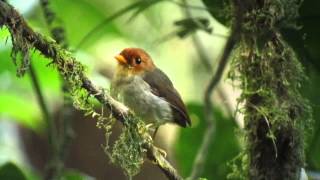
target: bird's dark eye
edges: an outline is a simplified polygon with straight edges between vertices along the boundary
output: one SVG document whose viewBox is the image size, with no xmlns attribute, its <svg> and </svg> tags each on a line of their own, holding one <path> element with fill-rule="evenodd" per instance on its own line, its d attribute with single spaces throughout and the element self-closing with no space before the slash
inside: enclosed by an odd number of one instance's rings
<svg viewBox="0 0 320 180">
<path fill-rule="evenodd" d="M 135 60 L 136 64 L 140 64 L 142 62 L 140 57 L 137 57 Z"/>
</svg>

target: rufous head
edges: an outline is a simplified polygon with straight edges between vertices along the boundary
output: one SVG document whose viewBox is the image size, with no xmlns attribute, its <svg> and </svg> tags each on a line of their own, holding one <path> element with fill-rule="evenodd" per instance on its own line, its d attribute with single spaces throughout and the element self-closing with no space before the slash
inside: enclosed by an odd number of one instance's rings
<svg viewBox="0 0 320 180">
<path fill-rule="evenodd" d="M 156 67 L 155 66 L 151 58 L 148 53 L 146 53 L 143 49 L 137 48 L 125 48 L 119 55 L 115 56 L 115 58 L 118 62 L 119 66 L 120 66 L 124 69 L 133 73 L 141 73 L 145 71 L 150 71 L 154 69 Z"/>
</svg>

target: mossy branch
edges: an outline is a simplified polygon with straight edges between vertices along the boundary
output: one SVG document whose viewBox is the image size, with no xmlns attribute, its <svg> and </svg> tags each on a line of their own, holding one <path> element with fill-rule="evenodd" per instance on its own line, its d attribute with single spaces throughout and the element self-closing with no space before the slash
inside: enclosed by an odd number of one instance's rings
<svg viewBox="0 0 320 180">
<path fill-rule="evenodd" d="M 95 86 L 93 84 L 86 75 L 84 69 L 83 65 L 76 61 L 76 59 L 66 50 L 62 48 L 54 41 L 49 39 L 38 33 L 34 32 L 16 10 L 8 4 L 0 1 L 0 27 L 6 26 L 9 30 L 12 36 L 13 42 L 22 41 L 17 43 L 15 48 L 18 50 L 28 47 L 29 48 L 33 47 L 46 57 L 52 60 L 50 64 L 56 67 L 60 74 L 69 82 L 71 87 L 70 92 L 71 95 L 78 92 L 80 88 L 99 101 L 102 105 L 108 109 L 114 118 L 129 128 L 132 128 L 131 124 L 126 119 L 136 119 L 127 107 L 114 99 L 111 96 Z M 144 139 L 143 146 L 146 150 L 148 159 L 154 162 L 164 173 L 169 180 L 181 180 L 183 179 L 159 151 L 159 149 L 154 146 L 149 138 L 150 136 L 144 131 L 139 135 Z M 133 127 L 139 127 L 136 123 Z M 133 130 L 138 131 L 138 128 Z"/>
</svg>

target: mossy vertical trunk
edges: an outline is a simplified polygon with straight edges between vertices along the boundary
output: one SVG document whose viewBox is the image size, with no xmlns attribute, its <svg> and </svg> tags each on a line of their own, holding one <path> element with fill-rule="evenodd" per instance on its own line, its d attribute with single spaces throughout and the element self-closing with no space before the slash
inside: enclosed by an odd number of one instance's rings
<svg viewBox="0 0 320 180">
<path fill-rule="evenodd" d="M 278 29 L 286 27 L 294 27 L 300 1 L 296 0 L 244 0 L 242 6 L 245 17 L 244 17 L 240 43 L 233 61 L 233 69 L 230 76 L 239 80 L 242 94 L 238 101 L 244 106 L 240 111 L 244 113 L 245 129 L 245 135 L 247 146 L 244 164 L 247 168 L 247 178 L 254 180 L 266 179 L 279 180 L 289 179 L 292 180 L 299 178 L 300 170 L 304 165 L 303 129 L 308 122 L 304 115 L 305 111 L 309 109 L 302 98 L 299 92 L 300 83 L 304 78 L 302 68 L 293 51 L 283 39 Z"/>
</svg>

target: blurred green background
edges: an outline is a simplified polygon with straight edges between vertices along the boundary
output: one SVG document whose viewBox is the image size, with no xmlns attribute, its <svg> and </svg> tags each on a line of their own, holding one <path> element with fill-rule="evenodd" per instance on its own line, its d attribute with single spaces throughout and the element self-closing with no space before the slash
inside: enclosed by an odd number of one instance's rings
<svg viewBox="0 0 320 180">
<path fill-rule="evenodd" d="M 221 0 L 188 1 L 189 7 L 185 8 L 183 1 L 173 0 L 143 1 L 131 0 L 50 0 L 50 7 L 56 14 L 57 24 L 65 28 L 67 40 L 70 44 L 70 50 L 78 60 L 87 66 L 90 78 L 101 87 L 108 88 L 116 63 L 113 57 L 126 47 L 139 47 L 145 49 L 153 58 L 156 65 L 168 75 L 183 98 L 188 107 L 193 123 L 191 128 L 183 129 L 170 125 L 161 128 L 156 143 L 168 151 L 168 158 L 185 178 L 190 174 L 193 161 L 202 139 L 206 126 L 203 115 L 203 95 L 209 79 L 222 51 L 229 32 L 227 16 L 224 12 L 225 2 Z M 42 114 L 36 99 L 35 93 L 28 73 L 22 78 L 16 77 L 16 68 L 12 62 L 10 55 L 12 47 L 8 30 L 3 27 L 0 32 L 0 179 L 42 179 L 48 164 L 48 147 L 45 133 L 46 129 Z M 315 172 L 320 171 L 320 60 L 320 0 L 304 0 L 301 9 L 301 17 L 298 21 L 301 28 L 297 30 L 287 29 L 280 30 L 286 39 L 296 52 L 304 66 L 309 79 L 303 85 L 302 92 L 310 101 L 313 108 L 315 122 L 313 132 L 307 136 L 306 163 L 306 172 Z M 242 145 L 237 132 L 241 130 L 242 125 L 241 116 L 232 113 L 236 108 L 236 99 L 239 94 L 239 90 L 233 88 L 231 81 L 224 77 L 213 97 L 215 122 L 216 129 L 207 160 L 203 177 L 209 179 L 225 179 L 232 169 L 227 164 L 231 162 L 241 150 Z M 126 179 L 120 169 L 109 163 L 109 159 L 103 152 L 101 146 L 104 142 L 103 132 L 94 127 L 96 120 L 84 117 L 82 113 L 75 110 L 72 115 L 73 119 L 74 137 L 68 150 L 64 179 Z M 33 64 L 39 78 L 40 84 L 50 111 L 57 119 L 63 103 L 63 95 L 59 76 L 54 68 L 47 67 L 48 62 L 36 52 L 31 54 Z M 49 36 L 49 30 L 47 26 L 38 0 L 8 0 L 25 18 L 34 30 Z M 166 179 L 151 163 L 146 163 L 141 172 L 135 179 Z M 190 18 L 186 12 L 187 8 L 191 13 L 191 17 L 204 19 L 205 28 L 190 23 L 176 23 Z M 102 22 L 102 26 L 88 36 L 85 36 Z M 209 65 L 203 63 L 203 54 L 209 61 Z M 205 8 L 211 9 L 209 13 Z"/>
</svg>

